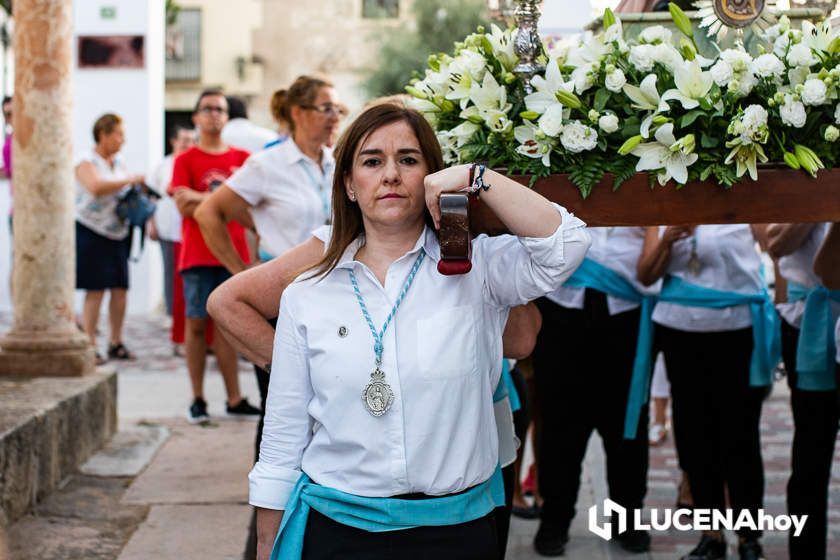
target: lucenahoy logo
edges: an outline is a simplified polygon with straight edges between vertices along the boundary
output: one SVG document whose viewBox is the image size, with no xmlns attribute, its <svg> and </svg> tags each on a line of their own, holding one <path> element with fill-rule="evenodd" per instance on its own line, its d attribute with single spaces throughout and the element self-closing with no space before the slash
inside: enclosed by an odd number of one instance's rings
<svg viewBox="0 0 840 560">
<path fill-rule="evenodd" d="M 666 531 L 673 528 L 679 531 L 708 530 L 727 530 L 736 531 L 740 529 L 775 531 L 788 531 L 793 529 L 793 537 L 799 537 L 807 520 L 808 515 L 770 515 L 760 508 L 755 515 L 749 510 L 736 511 L 731 509 L 720 510 L 702 509 L 654 509 L 649 510 L 651 521 L 645 522 L 642 518 L 643 510 L 633 509 L 633 529 L 640 530 Z M 628 531 L 628 509 L 609 499 L 605 499 L 600 513 L 598 506 L 594 505 L 589 508 L 589 531 L 606 540 Z M 599 525 L 599 513 L 613 518 L 609 521 Z M 613 523 L 618 526 L 613 531 Z"/>
</svg>

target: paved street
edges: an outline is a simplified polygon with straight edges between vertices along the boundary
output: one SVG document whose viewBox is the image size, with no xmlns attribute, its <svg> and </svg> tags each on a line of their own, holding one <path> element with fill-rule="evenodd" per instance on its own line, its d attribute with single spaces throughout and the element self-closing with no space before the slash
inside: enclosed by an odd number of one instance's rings
<svg viewBox="0 0 840 560">
<path fill-rule="evenodd" d="M 249 517 L 246 475 L 252 460 L 255 423 L 231 421 L 220 417 L 225 398 L 221 378 L 211 359 L 205 387 L 213 422 L 207 427 L 191 426 L 184 421 L 190 397 L 184 359 L 173 357 L 166 332 L 158 320 L 134 316 L 128 322 L 125 343 L 140 357 L 137 362 L 119 365 L 119 400 L 120 432 L 110 447 L 38 507 L 36 514 L 19 521 L 8 534 L 14 560 L 52 560 L 133 560 L 151 558 L 190 560 L 223 560 L 240 558 Z M 765 505 L 770 513 L 783 513 L 792 426 L 785 383 L 777 383 L 773 394 L 765 404 L 762 431 L 767 486 Z M 613 544 L 603 541 L 586 530 L 586 509 L 606 496 L 603 457 L 597 437 L 593 437 L 588 451 L 577 517 L 574 522 L 566 557 L 572 560 L 591 560 L 630 557 Z M 664 446 L 652 449 L 647 506 L 673 507 L 679 473 L 671 439 Z M 632 558 L 671 559 L 693 546 L 696 536 L 674 531 L 654 534 L 653 553 Z M 538 522 L 514 519 L 508 557 L 515 560 L 538 558 L 530 545 Z M 829 557 L 840 560 L 840 480 L 835 476 L 833 481 Z M 786 534 L 766 534 L 764 541 L 768 559 L 786 558 Z M 256 403 L 258 395 L 250 365 L 241 361 L 240 378 L 244 394 Z M 733 546 L 729 557 L 737 557 Z"/>
</svg>

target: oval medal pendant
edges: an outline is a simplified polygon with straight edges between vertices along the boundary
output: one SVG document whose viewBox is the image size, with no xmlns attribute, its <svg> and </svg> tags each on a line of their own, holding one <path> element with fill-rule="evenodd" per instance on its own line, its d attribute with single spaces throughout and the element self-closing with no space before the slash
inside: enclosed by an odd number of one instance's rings
<svg viewBox="0 0 840 560">
<path fill-rule="evenodd" d="M 688 267 L 689 271 L 692 275 L 697 276 L 701 272 L 702 268 L 702 263 L 696 253 L 693 251 L 688 262 Z"/>
<path fill-rule="evenodd" d="M 385 375 L 378 367 L 371 373 L 371 380 L 365 387 L 362 393 L 362 398 L 369 413 L 377 417 L 382 415 L 389 410 L 394 400 L 394 396 L 390 386 L 384 381 Z"/>
</svg>

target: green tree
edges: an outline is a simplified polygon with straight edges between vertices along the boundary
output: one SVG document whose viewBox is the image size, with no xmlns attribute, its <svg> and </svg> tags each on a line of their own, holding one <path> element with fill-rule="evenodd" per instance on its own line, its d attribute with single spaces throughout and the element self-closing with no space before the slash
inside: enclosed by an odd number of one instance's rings
<svg viewBox="0 0 840 560">
<path fill-rule="evenodd" d="M 166 0 L 165 4 L 165 8 L 166 26 L 174 26 L 177 22 L 178 16 L 181 10 L 181 6 L 177 2 L 176 0 Z"/>
<path fill-rule="evenodd" d="M 415 73 L 422 73 L 430 54 L 443 51 L 451 51 L 454 42 L 462 40 L 468 34 L 475 31 L 476 27 L 487 20 L 486 0 L 414 0 L 410 21 L 397 28 L 378 33 L 375 39 L 380 45 L 376 67 L 364 82 L 364 89 L 369 96 L 376 97 L 401 93 Z"/>
</svg>

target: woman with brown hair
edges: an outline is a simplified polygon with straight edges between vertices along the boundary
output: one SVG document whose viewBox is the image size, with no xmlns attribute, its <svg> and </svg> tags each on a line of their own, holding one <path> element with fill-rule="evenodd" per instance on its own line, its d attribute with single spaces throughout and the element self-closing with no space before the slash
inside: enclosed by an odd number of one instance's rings
<svg viewBox="0 0 840 560">
<path fill-rule="evenodd" d="M 387 103 L 367 109 L 339 140 L 332 193 L 333 229 L 324 258 L 284 291 L 278 323 L 269 396 L 260 459 L 250 474 L 250 502 L 258 508 L 259 558 L 268 559 L 276 538 L 274 557 L 293 558 L 371 557 L 396 549 L 399 558 L 444 557 L 494 559 L 498 553 L 492 510 L 503 501 L 498 466 L 498 444 L 493 409 L 493 390 L 501 374 L 502 332 L 509 309 L 548 292 L 565 280 L 583 258 L 590 240 L 582 222 L 527 188 L 478 164 L 445 168 L 433 130 L 418 113 Z M 517 237 L 478 238 L 473 245 L 473 271 L 461 276 L 443 276 L 435 269 L 441 251 L 434 228 L 439 224 L 439 195 L 466 189 L 477 193 Z"/>
<path fill-rule="evenodd" d="M 110 292 L 109 308 L 110 338 L 107 354 L 108 358 L 123 360 L 135 358 L 122 343 L 122 331 L 127 302 L 130 233 L 128 224 L 117 216 L 116 208 L 120 196 L 131 184 L 144 184 L 143 175 L 131 175 L 118 155 L 125 139 L 122 118 L 115 114 L 105 114 L 98 118 L 93 127 L 94 149 L 87 155 L 80 159 L 75 170 L 77 184 L 76 197 L 76 289 L 85 290 L 82 320 L 84 330 L 96 348 L 96 333 L 101 304 L 106 290 Z M 97 352 L 97 363 L 101 364 L 106 360 Z"/>
<path fill-rule="evenodd" d="M 246 265 L 235 250 L 227 233 L 226 224 L 233 220 L 252 220 L 259 238 L 259 261 L 266 262 L 310 238 L 312 230 L 325 224 L 329 217 L 329 201 L 335 161 L 330 147 L 339 124 L 346 111 L 340 104 L 332 84 L 326 78 L 299 76 L 288 89 L 280 89 L 272 96 L 271 109 L 275 120 L 286 125 L 292 136 L 268 144 L 266 149 L 252 155 L 243 166 L 197 208 L 194 215 L 209 249 L 232 275 L 245 270 Z M 269 379 L 269 373 L 262 368 L 265 362 L 253 362 L 261 399 L 261 415 L 256 437 L 256 449 L 260 445 Z M 256 536 L 253 522 L 248 548 L 252 549 Z"/>
<path fill-rule="evenodd" d="M 329 199 L 335 161 L 328 145 L 346 111 L 339 105 L 334 86 L 324 78 L 301 76 L 286 90 L 277 91 L 272 102 L 272 110 L 290 126 L 291 137 L 285 141 L 255 154 L 218 189 L 197 208 L 194 214 L 208 248 L 232 275 L 243 271 L 247 266 L 235 249 L 226 228 L 229 221 L 253 221 L 259 240 L 259 258 L 263 263 L 308 239 L 312 230 L 326 223 L 329 216 Z M 268 374 L 256 365 L 255 370 L 264 410 L 268 384 Z"/>
</svg>

